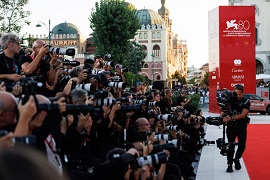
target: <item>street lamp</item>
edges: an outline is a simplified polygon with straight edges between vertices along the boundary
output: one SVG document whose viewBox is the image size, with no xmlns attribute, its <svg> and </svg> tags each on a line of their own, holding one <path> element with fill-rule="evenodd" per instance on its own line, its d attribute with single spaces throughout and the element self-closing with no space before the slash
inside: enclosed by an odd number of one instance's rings
<svg viewBox="0 0 270 180">
<path fill-rule="evenodd" d="M 153 52 L 152 53 L 151 57 L 152 55 L 152 85 L 154 81 L 154 58 L 155 56 Z"/>
<path fill-rule="evenodd" d="M 38 21 L 38 25 L 37 23 L 36 27 L 41 27 L 43 26 L 39 23 L 42 23 L 46 28 L 49 32 L 48 37 L 49 41 L 48 39 L 49 44 L 48 42 L 49 45 L 51 41 L 51 33 L 52 33 L 50 29 L 50 25 L 51 23 L 49 18 L 49 27 L 47 27 L 45 23 L 41 21 Z"/>
</svg>

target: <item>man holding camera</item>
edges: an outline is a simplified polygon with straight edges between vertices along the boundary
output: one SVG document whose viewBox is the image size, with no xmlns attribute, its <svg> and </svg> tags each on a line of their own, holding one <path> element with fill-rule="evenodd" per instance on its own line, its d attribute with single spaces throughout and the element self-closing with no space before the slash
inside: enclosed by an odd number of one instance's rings
<svg viewBox="0 0 270 180">
<path fill-rule="evenodd" d="M 55 78 L 55 71 L 54 71 L 56 67 L 54 66 L 57 61 L 58 58 L 56 52 L 55 52 L 48 54 L 49 50 L 49 46 L 43 41 L 41 40 L 37 40 L 33 43 L 32 50 L 33 48 L 32 54 L 24 56 L 21 56 L 19 60 L 22 68 L 22 70 L 26 76 L 35 77 L 35 80 L 42 83 L 42 87 L 37 89 L 37 94 L 43 94 L 44 96 L 44 89 L 46 92 L 46 83 L 51 86 L 54 84 Z M 47 55 L 48 56 L 50 57 L 50 61 L 48 63 L 47 59 Z"/>
<path fill-rule="evenodd" d="M 236 171 L 241 169 L 241 165 L 239 160 L 244 152 L 246 146 L 247 130 L 247 126 L 249 119 L 247 116 L 248 112 L 249 112 L 250 104 L 249 100 L 247 98 L 243 97 L 244 88 L 242 85 L 238 84 L 234 86 L 234 92 L 237 97 L 236 102 L 232 104 L 231 105 L 231 110 L 234 112 L 232 116 L 227 116 L 223 118 L 223 122 L 228 124 L 227 125 L 227 130 L 226 130 L 229 146 L 229 148 L 227 154 L 227 161 L 228 167 L 226 171 L 229 173 L 233 172 L 232 166 L 233 162 L 235 163 L 235 167 Z M 233 159 L 235 151 L 235 142 L 236 136 L 238 139 L 238 148 L 235 155 L 235 158 Z"/>
</svg>

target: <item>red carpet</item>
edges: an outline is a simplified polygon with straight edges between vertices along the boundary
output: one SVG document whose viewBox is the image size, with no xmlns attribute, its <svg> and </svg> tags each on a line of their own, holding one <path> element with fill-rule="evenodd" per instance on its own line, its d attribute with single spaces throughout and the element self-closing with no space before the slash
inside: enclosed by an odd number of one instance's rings
<svg viewBox="0 0 270 180">
<path fill-rule="evenodd" d="M 251 124 L 249 125 L 248 126 L 248 133 L 247 140 L 246 149 L 243 155 L 243 159 L 247 169 L 249 175 L 251 180 L 269 180 L 270 178 L 270 124 Z"/>
</svg>

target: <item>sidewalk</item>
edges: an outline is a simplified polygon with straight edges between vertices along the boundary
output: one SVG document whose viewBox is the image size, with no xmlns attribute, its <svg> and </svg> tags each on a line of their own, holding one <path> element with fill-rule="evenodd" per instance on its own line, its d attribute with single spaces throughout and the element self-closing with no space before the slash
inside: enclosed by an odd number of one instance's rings
<svg viewBox="0 0 270 180">
<path fill-rule="evenodd" d="M 222 156 L 220 153 L 220 149 L 218 148 L 217 148 L 216 144 L 211 144 L 203 147 L 202 150 L 199 163 L 197 170 L 196 180 L 249 180 L 249 176 L 243 161 L 241 158 L 241 161 L 242 169 L 238 171 L 234 170 L 234 172 L 232 173 L 228 173 L 226 172 L 227 164 L 226 156 Z M 206 134 L 205 139 L 208 141 L 215 141 L 219 138 L 222 138 L 223 134 L 222 132 L 223 130 L 222 126 L 220 127 L 206 124 Z M 207 117 L 211 116 L 215 117 L 220 115 L 215 113 L 210 113 L 208 112 L 208 108 L 202 108 L 203 114 L 203 116 Z"/>
</svg>

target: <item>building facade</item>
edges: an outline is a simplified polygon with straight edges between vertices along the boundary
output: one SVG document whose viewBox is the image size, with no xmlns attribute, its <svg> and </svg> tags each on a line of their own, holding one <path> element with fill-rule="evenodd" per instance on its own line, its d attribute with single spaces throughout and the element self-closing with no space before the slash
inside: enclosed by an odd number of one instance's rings
<svg viewBox="0 0 270 180">
<path fill-rule="evenodd" d="M 85 52 L 86 46 L 86 38 L 82 36 L 81 35 L 80 31 L 76 26 L 71 23 L 64 22 L 57 25 L 52 29 L 50 35 L 51 36 L 49 39 L 48 35 L 43 35 L 39 34 L 33 35 L 35 34 L 29 35 L 33 38 L 44 40 L 46 44 L 50 44 L 53 46 L 63 48 L 74 48 L 75 50 L 75 56 L 73 57 L 65 57 L 68 59 L 73 59 L 77 57 L 77 58 L 81 59 L 84 57 L 79 55 L 86 53 Z"/>
<path fill-rule="evenodd" d="M 161 7 L 158 11 L 158 13 L 152 10 L 148 9 L 144 9 L 138 10 L 138 18 L 141 24 L 141 28 L 137 32 L 137 34 L 134 38 L 136 42 L 144 47 L 147 52 L 147 56 L 144 60 L 145 62 L 140 73 L 141 75 L 146 76 L 151 80 L 156 80 L 156 77 L 159 75 L 163 81 L 167 82 L 167 84 L 173 84 L 171 77 L 177 70 L 183 77 L 187 77 L 187 57 L 188 59 L 187 41 L 178 39 L 178 35 L 172 32 L 172 21 L 170 18 L 170 14 L 169 10 L 165 6 L 165 1 L 161 0 Z"/>
<path fill-rule="evenodd" d="M 256 18 L 255 16 L 256 30 L 255 28 L 256 34 L 256 74 L 260 74 L 262 73 L 266 74 L 270 74 L 270 32 L 269 34 L 270 28 L 270 0 L 255 0 L 257 1 L 251 0 L 229 0 L 229 5 L 233 6 L 237 6 L 241 5 L 246 6 L 255 6 L 255 12 Z"/>
</svg>

